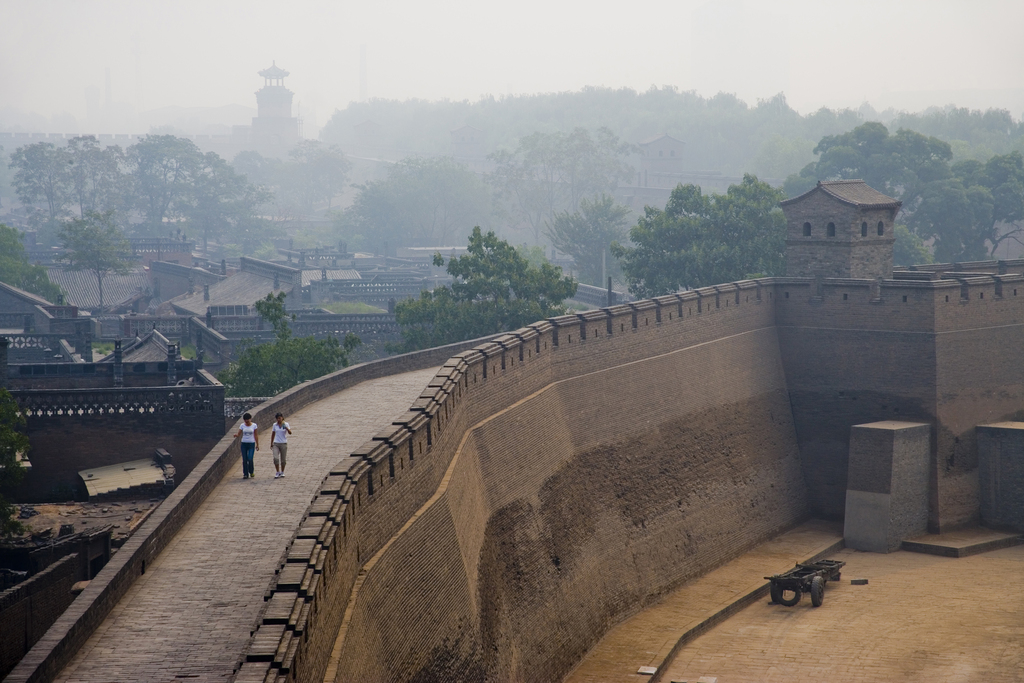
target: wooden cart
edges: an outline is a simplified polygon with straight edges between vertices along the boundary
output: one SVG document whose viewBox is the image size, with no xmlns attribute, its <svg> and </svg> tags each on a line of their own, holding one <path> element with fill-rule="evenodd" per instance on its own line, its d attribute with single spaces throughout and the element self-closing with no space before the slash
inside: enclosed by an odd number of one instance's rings
<svg viewBox="0 0 1024 683">
<path fill-rule="evenodd" d="M 770 594 L 773 602 L 787 607 L 796 605 L 800 600 L 804 592 L 810 592 L 812 604 L 815 608 L 823 603 L 825 584 L 829 581 L 835 581 L 841 579 L 841 570 L 846 562 L 831 560 L 818 560 L 820 561 L 804 564 L 798 564 L 792 569 L 784 573 L 766 577 L 770 582 Z"/>
</svg>

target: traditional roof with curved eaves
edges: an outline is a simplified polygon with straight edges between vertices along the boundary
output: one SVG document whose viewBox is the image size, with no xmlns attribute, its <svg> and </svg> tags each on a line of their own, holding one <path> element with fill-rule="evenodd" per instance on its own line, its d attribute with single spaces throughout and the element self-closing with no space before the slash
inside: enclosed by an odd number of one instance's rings
<svg viewBox="0 0 1024 683">
<path fill-rule="evenodd" d="M 866 209 L 899 209 L 902 202 L 886 195 L 869 186 L 862 179 L 848 179 L 850 180 L 819 181 L 814 188 L 796 197 L 780 202 L 780 206 L 786 206 L 800 201 L 817 192 L 821 192 L 844 203 Z"/>
<path fill-rule="evenodd" d="M 271 67 L 258 72 L 258 75 L 268 79 L 282 79 L 288 76 L 289 72 L 276 66 L 276 62 L 274 62 Z"/>
</svg>

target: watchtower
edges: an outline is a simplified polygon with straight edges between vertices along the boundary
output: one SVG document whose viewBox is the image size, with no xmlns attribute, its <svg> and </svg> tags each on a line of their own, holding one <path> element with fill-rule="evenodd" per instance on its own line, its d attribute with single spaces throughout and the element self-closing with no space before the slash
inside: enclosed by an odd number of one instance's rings
<svg viewBox="0 0 1024 683">
<path fill-rule="evenodd" d="M 818 181 L 817 186 L 797 197 L 780 202 L 787 221 L 786 253 L 787 257 L 787 275 L 793 277 L 830 277 L 868 279 L 891 278 L 893 272 L 894 218 L 902 203 L 878 191 L 859 180 Z"/>
<path fill-rule="evenodd" d="M 280 154 L 291 148 L 299 139 L 298 118 L 291 116 L 293 93 L 282 84 L 284 79 L 290 73 L 274 64 L 269 68 L 257 73 L 265 79 L 264 87 L 257 91 L 258 116 L 252 119 L 252 139 L 259 151 L 274 154 Z"/>
</svg>

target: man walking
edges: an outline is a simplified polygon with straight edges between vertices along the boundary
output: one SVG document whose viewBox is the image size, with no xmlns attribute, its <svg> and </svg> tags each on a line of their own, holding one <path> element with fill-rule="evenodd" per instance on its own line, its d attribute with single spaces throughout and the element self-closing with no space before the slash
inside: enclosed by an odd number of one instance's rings
<svg viewBox="0 0 1024 683">
<path fill-rule="evenodd" d="M 235 438 L 241 437 L 240 447 L 242 456 L 243 472 L 243 479 L 254 478 L 254 451 L 259 451 L 257 423 L 252 422 L 252 415 L 248 412 L 243 415 L 243 422 L 240 426 Z"/>
<path fill-rule="evenodd" d="M 285 471 L 287 452 L 287 436 L 291 434 L 290 425 L 284 421 L 282 413 L 277 413 L 275 417 L 275 423 L 272 427 L 272 452 L 274 464 L 277 471 L 274 478 L 280 478 L 285 476 Z"/>
</svg>

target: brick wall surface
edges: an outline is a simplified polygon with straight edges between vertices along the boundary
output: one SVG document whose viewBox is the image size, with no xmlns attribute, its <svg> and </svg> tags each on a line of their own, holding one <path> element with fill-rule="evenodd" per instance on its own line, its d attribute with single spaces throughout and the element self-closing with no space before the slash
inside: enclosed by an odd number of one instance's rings
<svg viewBox="0 0 1024 683">
<path fill-rule="evenodd" d="M 635 332 L 628 306 L 616 317 L 603 316 L 559 325 L 557 350 L 552 332 L 541 333 L 518 362 L 518 348 L 507 349 L 505 372 L 498 351 L 467 367 L 461 386 L 468 382 L 467 398 L 428 453 L 447 467 L 465 437 L 442 496 L 378 558 L 361 585 L 339 659 L 345 680 L 400 680 L 412 677 L 472 679 L 485 672 L 500 679 L 548 679 L 568 670 L 610 623 L 673 585 L 720 562 L 806 514 L 807 502 L 770 304 L 737 290 L 689 298 L 639 312 Z M 379 523 L 366 520 L 384 500 L 376 494 L 342 542 L 351 546 L 355 531 L 361 559 L 384 541 Z M 321 640 L 313 626 L 310 644 L 298 648 L 312 672 L 297 669 L 296 680 L 314 680 L 321 674 L 311 659 L 331 648 L 333 636 Z M 391 493 L 412 482 L 400 469 Z M 431 490 L 403 496 L 424 500 Z"/>
<path fill-rule="evenodd" d="M 45 569 L 19 584 L 0 593 L 0 678 L 5 677 L 75 598 L 71 591 L 78 571 L 78 554 L 71 554 L 56 561 Z"/>
<path fill-rule="evenodd" d="M 77 471 L 150 457 L 158 446 L 171 453 L 176 470 L 176 481 L 181 482 L 224 435 L 224 418 L 221 413 L 201 413 L 112 414 L 96 415 L 33 416 L 28 419 L 28 432 L 32 446 L 30 457 L 33 466 L 15 492 L 18 501 L 32 502 L 49 500 L 62 491 L 79 491 L 83 486 Z"/>
</svg>

